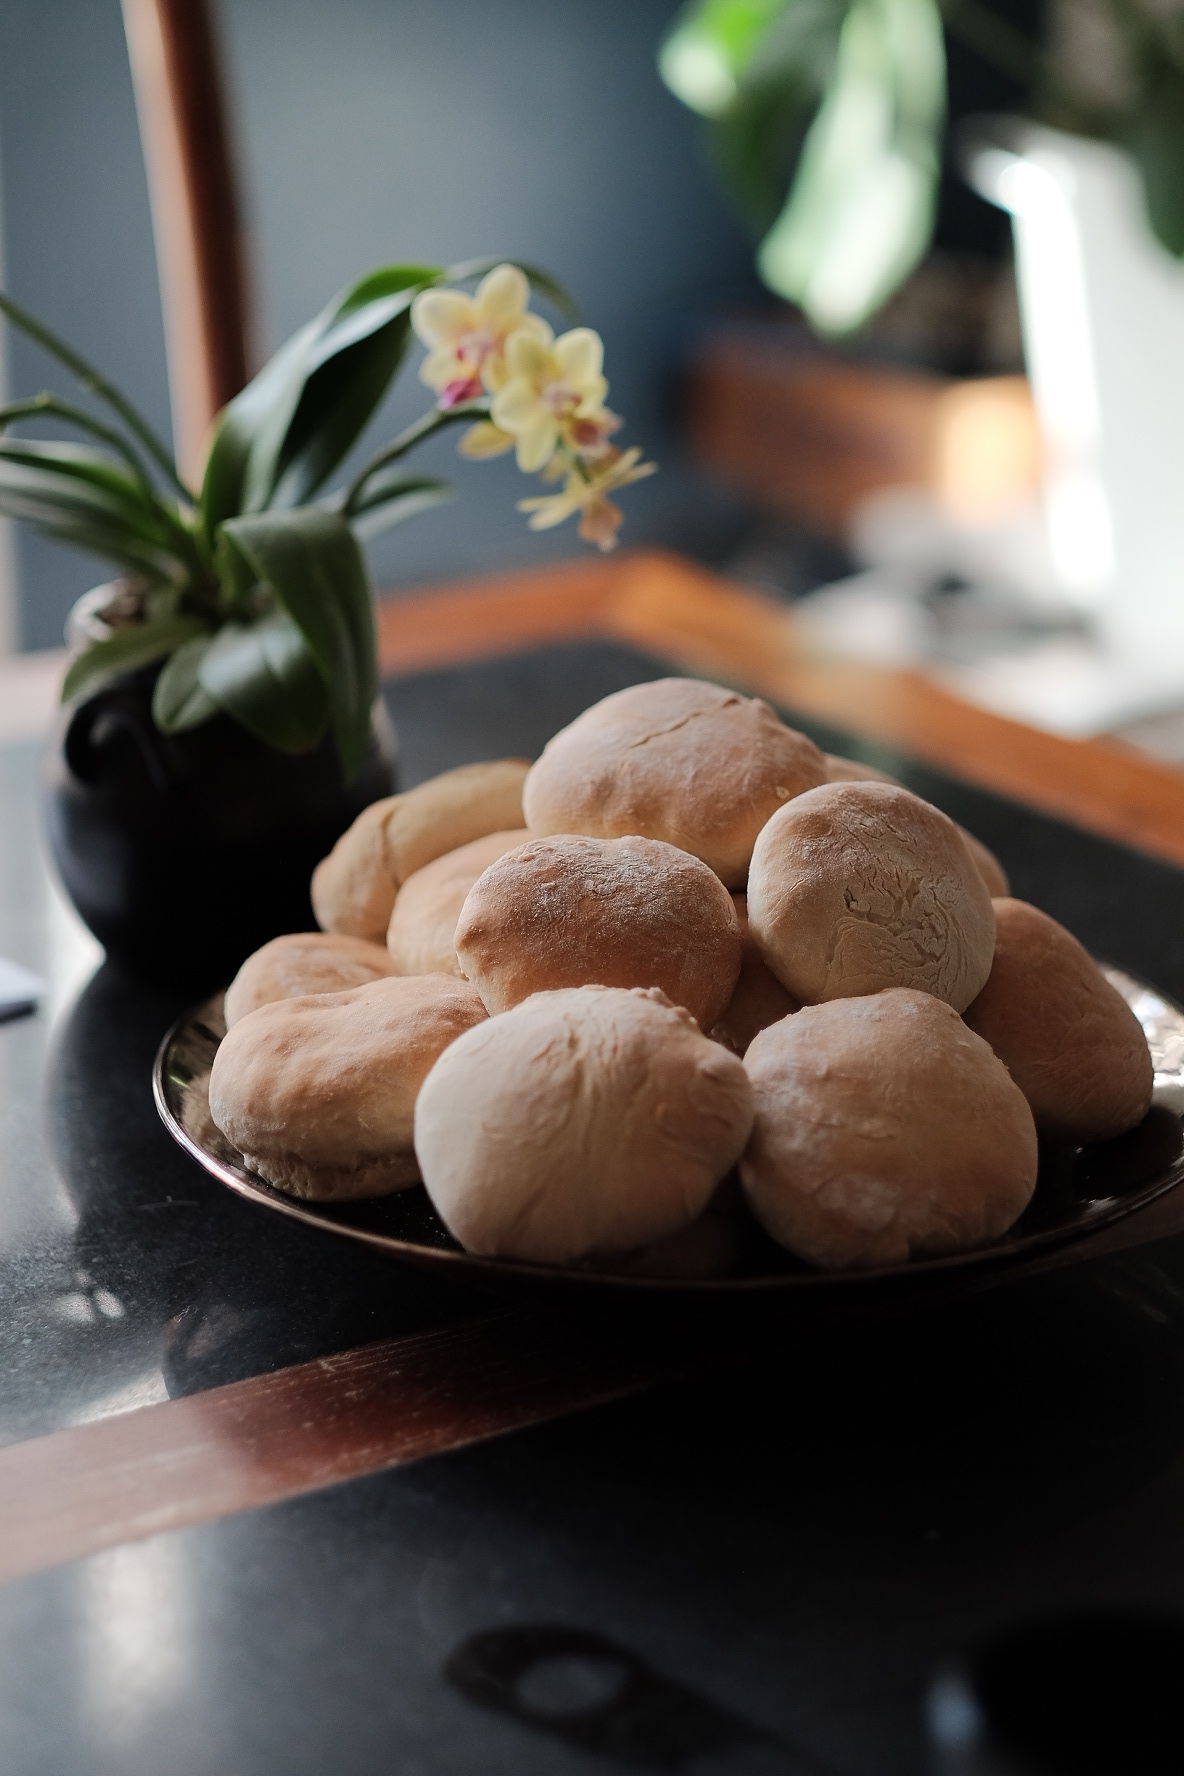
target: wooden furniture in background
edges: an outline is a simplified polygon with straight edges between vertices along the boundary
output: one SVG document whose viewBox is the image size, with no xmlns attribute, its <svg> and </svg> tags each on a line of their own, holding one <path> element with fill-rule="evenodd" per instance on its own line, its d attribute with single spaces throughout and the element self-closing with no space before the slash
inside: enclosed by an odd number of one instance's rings
<svg viewBox="0 0 1184 1776">
<path fill-rule="evenodd" d="M 211 419 L 247 380 L 247 285 L 236 180 L 217 45 L 207 0 L 121 0 L 149 184 L 163 305 L 175 445 L 182 474 L 196 475 L 203 460 Z"/>
<path fill-rule="evenodd" d="M 390 598 L 379 607 L 380 655 L 385 672 L 408 672 L 564 639 L 597 636 L 625 641 L 681 668 L 716 676 L 924 763 L 1175 863 L 1184 864 L 1184 773 L 1112 738 L 1076 740 L 1034 729 L 960 700 L 921 673 L 820 656 L 806 647 L 789 608 L 671 553 L 646 551 L 595 560 L 585 559 L 433 588 L 417 596 Z"/>
<path fill-rule="evenodd" d="M 688 422 L 693 448 L 705 469 L 770 513 L 841 542 L 847 538 L 853 513 L 870 495 L 898 485 L 925 489 L 955 516 L 987 519 L 1033 497 L 1039 483 L 1041 447 L 1030 390 L 1023 376 L 959 379 L 841 359 L 798 344 L 794 333 L 770 327 L 751 333 L 739 328 L 709 337 L 697 353 L 688 378 Z"/>
</svg>

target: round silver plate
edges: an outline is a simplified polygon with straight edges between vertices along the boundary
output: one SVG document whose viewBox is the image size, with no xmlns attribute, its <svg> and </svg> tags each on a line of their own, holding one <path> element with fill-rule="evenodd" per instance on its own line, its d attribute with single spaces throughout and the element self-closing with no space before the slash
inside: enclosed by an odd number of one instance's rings
<svg viewBox="0 0 1184 1776">
<path fill-rule="evenodd" d="M 821 1273 L 800 1265 L 767 1242 L 755 1240 L 728 1276 L 688 1278 L 521 1264 L 470 1256 L 451 1239 L 420 1186 L 367 1202 L 334 1204 L 305 1202 L 284 1194 L 250 1172 L 211 1121 L 207 1090 L 209 1071 L 224 1030 L 220 996 L 180 1019 L 163 1039 L 154 1067 L 154 1094 L 159 1113 L 173 1137 L 215 1178 L 242 1197 L 313 1228 L 361 1243 L 375 1253 L 485 1287 L 551 1290 L 623 1290 L 633 1294 L 732 1295 L 787 1291 L 830 1296 L 971 1275 L 1037 1258 L 1131 1216 L 1175 1188 L 1184 1178 L 1180 1120 L 1184 1113 L 1184 1011 L 1144 983 L 1109 967 L 1106 972 L 1134 1009 L 1146 1033 L 1155 1065 L 1154 1108 L 1142 1126 L 1119 1140 L 1075 1153 L 1046 1153 L 1033 1203 L 1007 1236 L 973 1251 L 868 1272 Z"/>
</svg>

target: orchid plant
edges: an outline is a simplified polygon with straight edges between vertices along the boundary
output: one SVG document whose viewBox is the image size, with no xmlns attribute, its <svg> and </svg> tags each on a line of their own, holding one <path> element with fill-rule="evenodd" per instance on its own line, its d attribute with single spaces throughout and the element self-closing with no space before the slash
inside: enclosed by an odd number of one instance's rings
<svg viewBox="0 0 1184 1776">
<path fill-rule="evenodd" d="M 257 739 L 285 753 L 309 751 L 331 732 L 346 778 L 355 776 L 365 755 L 378 678 L 372 593 L 360 543 L 452 496 L 447 482 L 406 472 L 404 460 L 415 446 L 446 426 L 467 420 L 460 452 L 478 460 L 514 450 L 520 468 L 558 489 L 518 503 L 538 530 L 579 515 L 581 536 L 603 549 L 613 547 L 622 516 L 609 495 L 655 471 L 636 448 L 623 451 L 612 441 L 621 421 L 607 408 L 601 339 L 591 328 L 573 327 L 559 336 L 529 307 L 532 283 L 562 313 L 571 313 L 567 295 L 544 274 L 506 263 L 447 268 L 406 265 L 382 268 L 347 289 L 284 346 L 218 417 L 199 490 L 186 487 L 168 450 L 126 398 L 54 333 L 1 293 L 0 313 L 48 350 L 115 419 L 114 426 L 50 392 L 0 409 L 0 512 L 113 561 L 122 576 L 103 612 L 108 632 L 82 649 L 65 676 L 63 699 L 74 699 L 133 669 L 157 667 L 151 706 L 159 729 L 179 734 L 224 713 Z M 432 406 L 333 492 L 324 491 L 381 402 L 416 336 L 430 349 L 419 374 L 436 396 Z M 7 434 L 8 425 L 41 417 L 65 421 L 89 442 L 47 443 Z"/>
</svg>

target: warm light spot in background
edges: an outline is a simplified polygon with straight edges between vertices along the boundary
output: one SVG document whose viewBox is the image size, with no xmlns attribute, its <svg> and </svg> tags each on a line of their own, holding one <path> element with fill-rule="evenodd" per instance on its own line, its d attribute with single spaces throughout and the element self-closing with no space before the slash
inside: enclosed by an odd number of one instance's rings
<svg viewBox="0 0 1184 1776">
<path fill-rule="evenodd" d="M 1001 521 L 1029 503 L 1040 485 L 1044 462 L 1043 443 L 1028 382 L 1022 376 L 1010 376 L 957 383 L 942 392 L 936 402 L 934 417 L 932 488 L 945 512 L 956 521 L 976 526 Z"/>
</svg>

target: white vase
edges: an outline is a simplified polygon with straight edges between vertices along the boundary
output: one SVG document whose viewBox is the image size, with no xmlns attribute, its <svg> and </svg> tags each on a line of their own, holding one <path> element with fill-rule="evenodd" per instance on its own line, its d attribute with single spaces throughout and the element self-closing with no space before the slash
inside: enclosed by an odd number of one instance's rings
<svg viewBox="0 0 1184 1776">
<path fill-rule="evenodd" d="M 1152 237 L 1135 165 L 1122 152 L 1106 144 L 1027 124 L 1014 124 L 977 139 L 966 159 L 975 185 L 1012 215 L 1025 354 L 1047 447 L 1045 505 L 1050 551 L 1064 594 L 1091 615 L 1104 652 L 1124 676 L 1146 683 L 1149 702 L 1184 688 L 1184 267 Z"/>
</svg>

